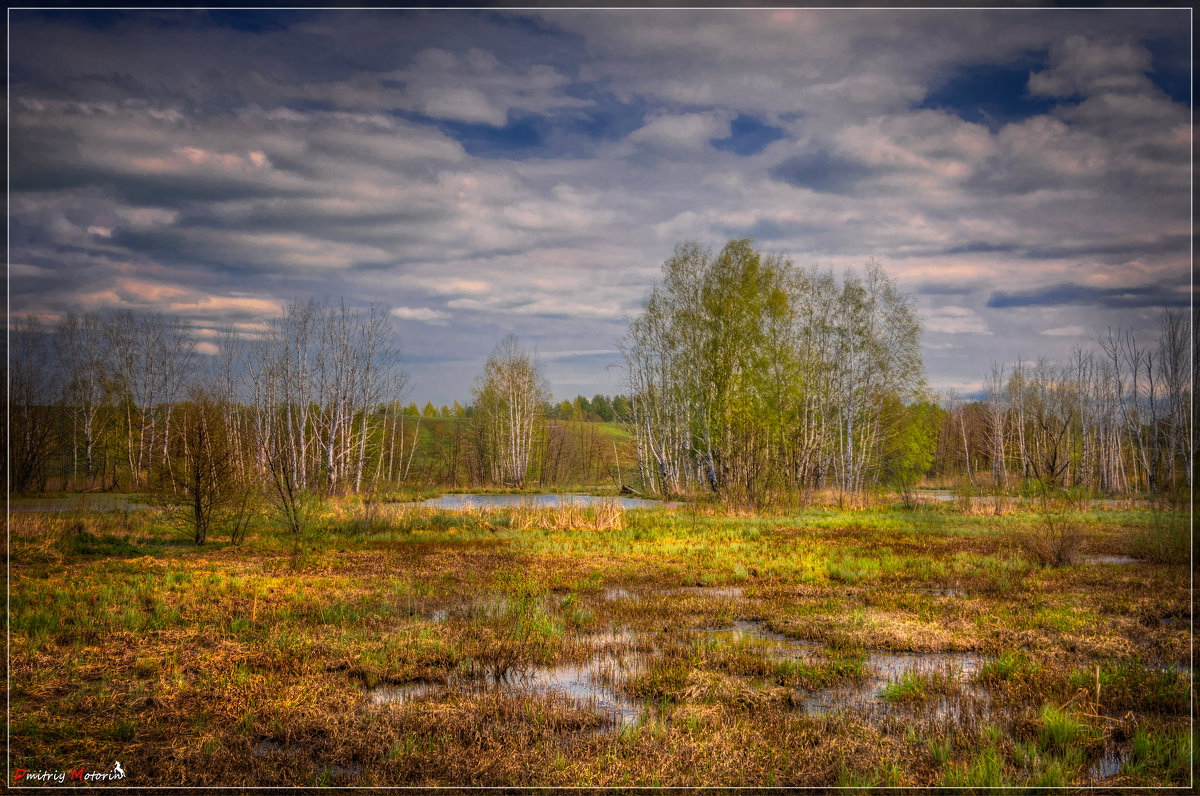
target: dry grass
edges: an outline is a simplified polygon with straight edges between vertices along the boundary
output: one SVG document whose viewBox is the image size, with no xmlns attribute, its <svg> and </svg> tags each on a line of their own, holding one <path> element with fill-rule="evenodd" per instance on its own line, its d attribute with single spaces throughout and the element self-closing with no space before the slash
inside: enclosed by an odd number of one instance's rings
<svg viewBox="0 0 1200 796">
<path fill-rule="evenodd" d="M 730 516 L 719 511 L 624 512 L 611 505 L 452 512 L 392 504 L 365 518 L 354 505 L 333 503 L 312 533 L 293 537 L 260 524 L 242 546 L 181 544 L 153 513 L 14 514 L 12 526 L 12 753 L 14 765 L 40 769 L 123 761 L 133 785 L 313 785 L 653 786 L 880 785 L 1089 783 L 1105 745 L 1128 748 L 1134 731 L 1149 733 L 1136 767 L 1105 784 L 1184 785 L 1173 751 L 1188 728 L 1189 678 L 1161 668 L 1189 658 L 1187 564 L 1033 566 L 1004 543 L 1008 534 L 1036 527 L 1036 515 L 962 516 L 947 508 L 823 510 L 772 518 Z M 555 689 L 529 691 L 502 685 L 518 675 L 586 670 L 596 660 L 596 686 L 638 707 L 640 719 L 624 725 Z M 870 663 L 877 652 L 973 653 L 990 662 L 976 674 L 926 672 L 894 680 L 892 702 L 877 696 L 889 684 Z M 1104 511 L 1077 517 L 1086 548 L 1124 556 L 1155 519 L 1142 512 Z M 370 688 L 416 688 L 408 701 L 376 705 Z M 856 695 L 828 714 L 813 709 L 806 698 Z M 750 639 L 735 642 L 709 631 L 737 625 Z"/>
</svg>

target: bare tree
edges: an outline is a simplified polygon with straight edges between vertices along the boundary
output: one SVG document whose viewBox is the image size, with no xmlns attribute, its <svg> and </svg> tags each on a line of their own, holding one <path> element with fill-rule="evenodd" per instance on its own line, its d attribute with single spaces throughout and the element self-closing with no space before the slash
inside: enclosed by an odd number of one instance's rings
<svg viewBox="0 0 1200 796">
<path fill-rule="evenodd" d="M 172 488 L 169 498 L 164 499 L 169 515 L 186 528 L 197 545 L 204 544 L 216 526 L 227 523 L 232 541 L 241 541 L 250 502 L 249 490 L 239 475 L 232 453 L 232 443 L 219 399 L 203 387 L 192 387 L 188 394 L 188 400 L 178 407 L 176 421 L 167 436 L 168 454 L 156 466 L 157 480 L 164 494 L 168 480 Z"/>
<path fill-rule="evenodd" d="M 80 452 L 83 456 L 84 487 L 88 489 L 97 473 L 97 450 L 103 443 L 107 430 L 107 422 L 102 409 L 112 390 L 110 374 L 112 367 L 108 353 L 104 320 L 97 313 L 87 313 L 82 316 L 70 313 L 57 324 L 54 340 L 57 361 L 63 377 L 62 399 L 71 423 L 72 479 L 78 478 Z"/>
<path fill-rule="evenodd" d="M 524 486 L 532 455 L 536 429 L 543 419 L 543 408 L 550 400 L 549 388 L 537 359 L 529 355 L 520 345 L 516 336 L 510 334 L 499 343 L 487 361 L 473 388 L 473 396 L 476 408 L 476 425 L 493 481 L 516 487 Z"/>
<path fill-rule="evenodd" d="M 1008 408 L 1005 401 L 1006 393 L 1004 386 L 1004 366 L 994 362 L 984 384 L 985 401 L 984 406 L 992 465 L 992 477 L 997 489 L 1003 491 L 1006 487 L 1007 471 L 1005 457 L 1005 433 L 1007 425 Z"/>
<path fill-rule="evenodd" d="M 50 368 L 46 336 L 40 322 L 33 318 L 18 317 L 14 320 L 10 333 L 10 346 L 8 361 L 8 446 L 9 488 L 13 493 L 44 489 L 48 476 L 47 466 L 54 447 L 53 395 L 55 391 L 54 370 Z"/>
</svg>

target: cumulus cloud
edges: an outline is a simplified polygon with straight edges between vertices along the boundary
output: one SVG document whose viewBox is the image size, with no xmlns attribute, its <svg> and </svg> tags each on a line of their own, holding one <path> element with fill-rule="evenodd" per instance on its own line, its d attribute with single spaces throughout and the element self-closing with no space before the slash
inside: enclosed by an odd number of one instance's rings
<svg viewBox="0 0 1200 796">
<path fill-rule="evenodd" d="M 412 320 L 426 323 L 443 324 L 451 315 L 446 312 L 427 307 L 397 307 L 392 310 L 392 314 L 396 317 L 405 320 Z"/>
<path fill-rule="evenodd" d="M 646 124 L 629 135 L 627 141 L 650 147 L 672 151 L 685 150 L 691 152 L 699 151 L 709 146 L 712 140 L 726 138 L 730 135 L 731 113 L 687 113 L 675 115 L 661 115 L 648 120 Z"/>
<path fill-rule="evenodd" d="M 1105 42 L 1093 40 L 1083 35 L 1071 35 L 1051 49 L 1053 60 L 1052 68 L 1031 75 L 1028 88 L 1032 93 L 1060 97 L 1108 92 L 1145 92 L 1153 87 L 1145 74 L 1151 70 L 1151 54 L 1146 47 L 1129 42 Z"/>
<path fill-rule="evenodd" d="M 444 402 L 464 395 L 473 370 L 501 334 L 513 330 L 548 350 L 582 353 L 556 360 L 561 376 L 579 384 L 620 334 L 677 241 L 693 238 L 710 247 L 742 234 L 803 264 L 842 270 L 878 256 L 905 289 L 918 290 L 932 341 L 925 347 L 933 384 L 973 378 L 980 361 L 1053 352 L 1078 328 L 1144 324 L 1145 308 L 1179 302 L 1190 264 L 1190 128 L 1187 107 L 1166 90 L 1163 42 L 1179 39 L 1178 13 L 1050 10 L 1004 12 L 745 10 L 636 13 L 613 11 L 280 13 L 286 24 L 259 33 L 233 29 L 192 12 L 131 13 L 98 27 L 71 13 L 13 12 L 10 296 L 15 310 L 50 316 L 81 307 L 124 307 L 180 313 L 209 329 L 227 321 L 249 326 L 293 298 L 336 296 L 395 305 L 417 387 Z M 975 99 L 937 91 L 981 66 L 1018 76 L 1008 115 L 980 124 Z M 1075 313 L 1047 325 L 1040 317 L 1065 308 Z"/>
<path fill-rule="evenodd" d="M 1071 325 L 1069 326 L 1059 327 L 1043 330 L 1042 334 L 1046 336 L 1057 337 L 1084 337 L 1089 336 L 1095 332 L 1080 325 Z"/>
<path fill-rule="evenodd" d="M 982 318 L 970 309 L 958 306 L 949 305 L 927 310 L 922 313 L 925 330 L 946 334 L 978 334 L 987 335 L 991 334 Z"/>
</svg>

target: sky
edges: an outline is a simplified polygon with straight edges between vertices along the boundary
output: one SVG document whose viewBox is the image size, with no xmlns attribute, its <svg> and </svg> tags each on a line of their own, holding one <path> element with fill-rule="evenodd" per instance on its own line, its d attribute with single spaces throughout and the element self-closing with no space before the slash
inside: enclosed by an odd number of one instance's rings
<svg viewBox="0 0 1200 796">
<path fill-rule="evenodd" d="M 623 391 L 618 342 L 677 244 L 692 239 L 717 249 L 730 237 L 752 236 L 761 251 L 787 254 L 797 265 L 843 272 L 877 258 L 920 310 L 928 383 L 936 391 L 974 392 L 992 362 L 1066 357 L 1107 329 L 1129 328 L 1151 341 L 1161 308 L 1190 303 L 1190 10 L 576 10 L 558 11 L 9 11 L 10 311 L 52 323 L 70 311 L 159 312 L 191 322 L 207 355 L 219 328 L 230 323 L 248 336 L 289 301 L 313 299 L 390 305 L 415 401 L 464 402 L 491 348 L 510 332 L 538 353 L 557 399 Z"/>
</svg>

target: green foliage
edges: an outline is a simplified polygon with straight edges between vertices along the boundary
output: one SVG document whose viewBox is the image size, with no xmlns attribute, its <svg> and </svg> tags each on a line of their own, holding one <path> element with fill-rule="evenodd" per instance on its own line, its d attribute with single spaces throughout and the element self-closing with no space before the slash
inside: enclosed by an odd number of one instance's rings
<svg viewBox="0 0 1200 796">
<path fill-rule="evenodd" d="M 945 417 L 945 410 L 925 400 L 905 407 L 893 396 L 889 396 L 885 404 L 885 413 L 889 420 L 890 434 L 884 446 L 884 475 L 899 491 L 907 507 L 914 506 L 913 489 L 918 481 L 928 473 L 936 454 L 939 429 Z"/>
<path fill-rule="evenodd" d="M 981 682 L 1013 681 L 1026 678 L 1036 673 L 1038 669 L 1037 665 L 1030 660 L 1026 654 L 1020 651 L 1005 651 L 1000 655 L 982 666 L 977 676 Z"/>
<path fill-rule="evenodd" d="M 668 495 L 707 489 L 731 504 L 763 506 L 819 484 L 837 484 L 844 490 L 859 491 L 879 482 L 885 472 L 894 418 L 884 418 L 886 406 L 902 407 L 922 394 L 923 374 L 919 343 L 920 325 L 910 302 L 873 260 L 862 277 L 851 275 L 839 282 L 832 274 L 799 270 L 785 257 L 757 252 L 750 239 L 730 239 L 718 253 L 692 243 L 680 244 L 663 266 L 662 283 L 649 294 L 644 313 L 632 322 L 623 347 L 631 380 L 631 414 L 655 492 Z M 914 422 L 916 429 L 899 440 L 904 474 L 928 468 L 926 423 Z"/>
<path fill-rule="evenodd" d="M 899 703 L 917 703 L 927 701 L 930 695 L 927 689 L 928 685 L 925 678 L 918 674 L 906 673 L 898 680 L 887 684 L 879 694 L 880 698 L 885 701 Z"/>
<path fill-rule="evenodd" d="M 1042 725 L 1039 734 L 1039 742 L 1044 751 L 1061 757 L 1066 755 L 1077 745 L 1086 746 L 1098 737 L 1096 731 L 1084 721 L 1067 712 L 1052 705 L 1045 705 L 1040 715 Z"/>
<path fill-rule="evenodd" d="M 1097 671 L 1099 675 L 1102 704 L 1109 709 L 1147 711 L 1180 714 L 1186 713 L 1188 698 L 1188 679 L 1183 673 L 1172 670 L 1160 670 L 1146 667 L 1137 660 L 1107 661 L 1100 665 L 1075 672 L 1069 678 L 1070 685 L 1091 691 L 1095 688 Z"/>
<path fill-rule="evenodd" d="M 1171 731 L 1157 731 L 1138 729 L 1134 735 L 1130 756 L 1123 768 L 1123 773 L 1139 779 L 1152 775 L 1166 775 L 1169 781 L 1178 784 L 1186 784 L 1189 777 L 1189 768 L 1192 752 L 1189 734 L 1186 729 Z"/>
<path fill-rule="evenodd" d="M 976 754 L 968 764 L 946 767 L 941 782 L 941 786 L 960 788 L 994 788 L 1006 786 L 1004 756 L 995 746 L 989 746 Z"/>
<path fill-rule="evenodd" d="M 952 752 L 952 745 L 949 739 L 941 738 L 932 738 L 926 740 L 926 746 L 934 763 L 940 767 L 945 765 L 949 762 Z"/>
</svg>

